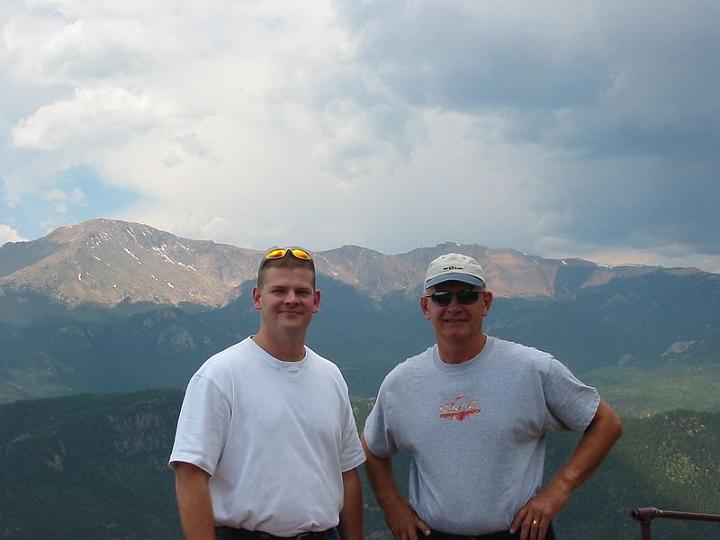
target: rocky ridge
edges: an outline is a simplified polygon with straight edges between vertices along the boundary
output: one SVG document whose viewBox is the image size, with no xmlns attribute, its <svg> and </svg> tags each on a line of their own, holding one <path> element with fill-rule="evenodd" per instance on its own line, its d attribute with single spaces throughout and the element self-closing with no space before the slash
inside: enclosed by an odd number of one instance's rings
<svg viewBox="0 0 720 540">
<path fill-rule="evenodd" d="M 260 251 L 211 242 L 187 239 L 141 224 L 97 218 L 77 225 L 59 228 L 42 238 L 27 242 L 8 243 L 0 248 L 0 292 L 31 290 L 54 298 L 70 306 L 89 303 L 110 306 L 123 302 L 146 302 L 171 305 L 187 303 L 220 308 L 238 296 L 242 282 L 254 280 Z M 378 299 L 389 293 L 403 291 L 410 296 L 418 293 L 428 262 L 441 254 L 456 251 L 473 256 L 484 266 L 489 285 L 497 296 L 511 298 L 543 298 L 574 294 L 582 288 L 601 285 L 616 278 L 656 271 L 656 267 L 607 267 L 579 259 L 547 259 L 508 249 L 499 249 L 476 245 L 446 243 L 431 247 L 419 248 L 406 253 L 388 255 L 369 249 L 348 245 L 315 254 L 319 273 L 357 288 L 370 297 Z M 677 269 L 672 272 L 701 272 L 694 269 Z"/>
</svg>

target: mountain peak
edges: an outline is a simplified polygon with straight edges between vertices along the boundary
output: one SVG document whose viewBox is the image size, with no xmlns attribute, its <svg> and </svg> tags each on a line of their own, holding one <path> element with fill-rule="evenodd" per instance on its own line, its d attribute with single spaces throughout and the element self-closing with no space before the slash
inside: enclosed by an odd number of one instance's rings
<svg viewBox="0 0 720 540">
<path fill-rule="evenodd" d="M 76 225 L 59 227 L 43 238 L 28 242 L 8 243 L 0 248 L 0 289 L 33 290 L 70 304 L 93 303 L 113 305 L 126 301 L 176 305 L 186 302 L 211 307 L 223 306 L 238 295 L 242 282 L 255 279 L 260 252 L 208 241 L 191 240 L 142 224 L 110 219 L 94 219 Z M 450 252 L 460 252 L 476 258 L 483 266 L 490 289 L 499 297 L 551 297 L 561 294 L 573 294 L 582 288 L 602 285 L 618 277 L 631 276 L 665 269 L 639 266 L 607 267 L 580 259 L 546 259 L 510 249 L 499 249 L 480 245 L 445 242 L 432 247 L 421 247 L 405 253 L 386 255 L 374 250 L 352 245 L 315 253 L 318 272 L 357 288 L 376 300 L 395 290 L 415 295 L 423 280 L 428 263 L 440 255 Z M 672 269 L 676 273 L 693 273 L 693 269 Z"/>
<path fill-rule="evenodd" d="M 223 305 L 236 295 L 238 286 L 253 275 L 255 263 L 249 260 L 256 252 L 206 241 L 189 240 L 142 224 L 106 219 L 95 219 L 71 226 L 57 228 L 44 238 L 9 247 L 8 263 L 0 265 L 0 285 L 21 289 L 30 288 L 74 304 L 84 303 L 115 304 L 124 301 L 176 304 L 188 302 L 211 306 Z M 6 251 L 3 246 L 0 255 Z"/>
</svg>

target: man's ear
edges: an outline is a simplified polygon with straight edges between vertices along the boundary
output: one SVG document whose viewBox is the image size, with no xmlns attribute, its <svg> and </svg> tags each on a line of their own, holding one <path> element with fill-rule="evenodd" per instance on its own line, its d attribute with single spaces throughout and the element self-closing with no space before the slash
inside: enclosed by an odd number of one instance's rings
<svg viewBox="0 0 720 540">
<path fill-rule="evenodd" d="M 430 319 L 430 315 L 428 310 L 428 306 L 429 298 L 423 295 L 420 299 L 420 308 L 423 314 L 426 319 Z"/>
<path fill-rule="evenodd" d="M 484 314 L 487 315 L 490 311 L 493 300 L 493 295 L 491 291 L 486 291 L 482 294 L 484 294 Z"/>
<path fill-rule="evenodd" d="M 312 313 L 316 313 L 318 312 L 321 299 L 321 293 L 319 289 L 315 289 L 314 293 L 314 297 L 313 308 Z"/>
<path fill-rule="evenodd" d="M 261 308 L 260 300 L 261 298 L 261 290 L 258 286 L 254 286 L 252 290 L 252 299 L 254 307 L 258 310 L 262 309 Z"/>
</svg>

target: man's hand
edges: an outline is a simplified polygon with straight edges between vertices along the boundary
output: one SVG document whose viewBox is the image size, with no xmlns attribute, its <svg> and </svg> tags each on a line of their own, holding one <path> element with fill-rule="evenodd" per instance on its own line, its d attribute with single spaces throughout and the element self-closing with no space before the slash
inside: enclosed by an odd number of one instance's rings
<svg viewBox="0 0 720 540">
<path fill-rule="evenodd" d="M 396 540 L 418 540 L 418 530 L 427 537 L 430 533 L 430 529 L 418 516 L 407 501 L 402 498 L 398 498 L 391 503 L 386 504 L 383 508 L 388 526 Z"/>
<path fill-rule="evenodd" d="M 386 522 L 396 540 L 418 540 L 418 529 L 425 536 L 430 535 L 430 529 L 419 517 L 405 498 L 401 496 L 394 479 L 391 458 L 381 458 L 374 455 L 370 450 L 363 435 L 361 440 L 366 456 L 365 467 L 377 500 L 385 515 Z"/>
<path fill-rule="evenodd" d="M 584 433 L 570 458 L 547 486 L 528 502 L 516 515 L 511 526 L 510 533 L 521 530 L 521 540 L 544 540 L 552 519 L 567 503 L 573 491 L 583 483 L 600 464 L 622 433 L 622 423 L 611 407 L 601 400 L 594 418 Z"/>
<path fill-rule="evenodd" d="M 520 540 L 544 540 L 546 536 L 552 520 L 566 505 L 571 495 L 571 490 L 563 487 L 556 483 L 551 483 L 528 502 L 516 515 L 511 526 L 510 532 L 514 534 L 520 528 Z"/>
</svg>

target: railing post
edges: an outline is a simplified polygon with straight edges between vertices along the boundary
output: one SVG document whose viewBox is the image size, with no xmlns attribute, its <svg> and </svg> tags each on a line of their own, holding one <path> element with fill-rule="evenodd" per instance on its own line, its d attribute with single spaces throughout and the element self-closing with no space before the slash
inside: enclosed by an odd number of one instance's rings
<svg viewBox="0 0 720 540">
<path fill-rule="evenodd" d="M 640 522 L 641 530 L 641 540 L 651 540 L 651 523 L 653 519 L 660 516 L 662 512 L 656 508 L 636 508 L 631 513 L 632 517 Z"/>
<path fill-rule="evenodd" d="M 649 521 L 641 521 L 640 526 L 641 524 L 641 540 L 651 540 L 651 522 Z"/>
</svg>

